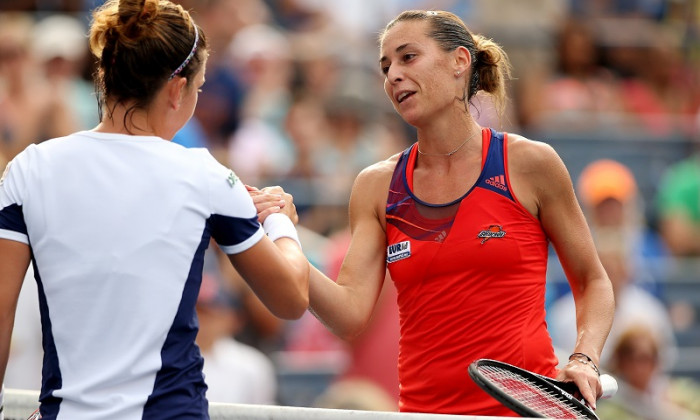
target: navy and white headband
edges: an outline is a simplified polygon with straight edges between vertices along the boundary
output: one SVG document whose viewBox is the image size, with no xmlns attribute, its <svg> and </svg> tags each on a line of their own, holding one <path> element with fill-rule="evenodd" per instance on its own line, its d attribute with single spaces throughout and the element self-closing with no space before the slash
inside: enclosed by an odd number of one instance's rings
<svg viewBox="0 0 700 420">
<path fill-rule="evenodd" d="M 195 38 L 193 47 L 189 54 L 179 67 L 169 76 L 168 80 L 170 80 L 178 74 L 184 69 L 194 56 L 196 52 L 199 39 L 199 35 L 197 25 L 192 21 L 195 33 Z"/>
</svg>

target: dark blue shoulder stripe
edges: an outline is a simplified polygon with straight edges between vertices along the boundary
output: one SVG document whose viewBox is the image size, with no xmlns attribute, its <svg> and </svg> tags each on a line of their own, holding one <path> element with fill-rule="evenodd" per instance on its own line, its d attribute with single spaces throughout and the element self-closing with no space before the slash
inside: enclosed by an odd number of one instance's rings
<svg viewBox="0 0 700 420">
<path fill-rule="evenodd" d="M 491 129 L 491 139 L 484 167 L 477 183 L 478 187 L 490 190 L 514 201 L 514 199 L 508 187 L 508 183 L 506 178 L 505 157 L 505 134 Z"/>
<path fill-rule="evenodd" d="M 13 204 L 0 209 L 0 229 L 9 230 L 27 235 L 27 230 L 21 205 Z"/>
<path fill-rule="evenodd" d="M 405 149 L 399 157 L 393 173 L 387 199 L 387 213 L 391 212 L 394 208 L 406 200 L 410 198 L 408 183 L 406 175 L 407 171 L 407 166 L 412 148 L 416 146 L 414 144 Z"/>
</svg>

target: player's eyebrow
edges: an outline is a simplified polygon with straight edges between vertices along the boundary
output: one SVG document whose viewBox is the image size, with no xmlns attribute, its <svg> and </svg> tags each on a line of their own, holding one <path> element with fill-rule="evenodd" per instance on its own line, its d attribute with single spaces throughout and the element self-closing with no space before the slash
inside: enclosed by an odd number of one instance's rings
<svg viewBox="0 0 700 420">
<path fill-rule="evenodd" d="M 397 47 L 395 50 L 396 53 L 400 53 L 401 51 L 405 49 L 410 45 L 408 42 Z M 381 63 L 387 60 L 388 59 L 386 56 L 382 56 L 379 60 L 379 63 Z"/>
</svg>

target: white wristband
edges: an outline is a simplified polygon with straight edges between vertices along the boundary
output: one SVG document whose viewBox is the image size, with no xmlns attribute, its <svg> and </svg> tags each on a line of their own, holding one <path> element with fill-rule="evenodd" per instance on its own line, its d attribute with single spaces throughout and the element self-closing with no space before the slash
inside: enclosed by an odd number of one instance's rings
<svg viewBox="0 0 700 420">
<path fill-rule="evenodd" d="M 296 241 L 301 249 L 301 244 L 294 224 L 289 217 L 281 213 L 274 213 L 267 216 L 263 224 L 263 227 L 268 237 L 273 241 L 283 237 L 287 237 Z"/>
</svg>

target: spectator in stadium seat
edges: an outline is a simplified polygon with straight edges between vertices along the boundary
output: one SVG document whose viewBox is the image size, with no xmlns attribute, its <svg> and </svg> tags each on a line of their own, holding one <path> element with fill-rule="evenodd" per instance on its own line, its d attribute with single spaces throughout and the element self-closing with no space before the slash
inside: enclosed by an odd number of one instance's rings
<svg viewBox="0 0 700 420">
<path fill-rule="evenodd" d="M 197 21 L 207 35 L 207 41 L 212 52 L 207 62 L 207 82 L 202 88 L 193 120 L 197 121 L 206 138 L 205 146 L 221 163 L 229 162 L 227 154 L 227 144 L 229 136 L 236 130 L 240 122 L 243 103 L 247 95 L 248 83 L 242 79 L 234 65 L 238 62 L 232 59 L 227 47 L 236 34 L 243 28 L 266 19 L 269 12 L 262 0 L 187 0 L 182 7 L 195 10 Z"/>
<path fill-rule="evenodd" d="M 99 122 L 95 110 L 94 87 L 92 83 L 83 77 L 89 56 L 85 33 L 87 29 L 81 20 L 70 15 L 56 14 L 40 20 L 34 27 L 33 53 L 46 80 L 46 84 L 42 90 L 43 94 L 49 97 L 53 108 L 58 109 L 52 112 L 53 116 L 51 122 L 54 127 L 45 134 L 52 137 L 64 135 L 74 131 L 92 128 Z"/>
<path fill-rule="evenodd" d="M 659 221 L 660 232 L 671 253 L 676 256 L 683 257 L 695 257 L 700 256 L 700 153 L 697 152 L 687 158 L 673 164 L 667 169 L 658 186 L 656 201 Z"/>
<path fill-rule="evenodd" d="M 268 24 L 256 24 L 245 27 L 236 34 L 228 48 L 236 69 L 243 83 L 247 86 L 245 98 L 241 105 L 239 125 L 227 140 L 228 163 L 237 168 L 243 178 L 253 185 L 260 185 L 271 179 L 286 176 L 295 164 L 296 151 L 284 128 L 284 119 L 292 102 L 291 84 L 294 72 L 290 43 L 286 34 L 278 29 Z"/>
<path fill-rule="evenodd" d="M 661 286 L 667 275 L 667 265 L 664 260 L 669 254 L 669 250 L 660 235 L 650 227 L 645 217 L 645 208 L 636 177 L 630 168 L 618 161 L 611 159 L 599 159 L 588 164 L 579 175 L 577 182 L 577 193 L 591 229 L 594 241 L 604 247 L 606 243 L 622 247 L 621 251 L 627 255 L 632 270 L 635 283 L 657 296 L 662 296 Z"/>
<path fill-rule="evenodd" d="M 597 42 L 595 33 L 590 22 L 569 18 L 562 22 L 554 40 L 556 48 L 555 63 L 553 67 L 529 72 L 521 84 L 519 99 L 520 117 L 527 129 L 543 131 L 576 132 L 598 130 L 619 123 L 619 116 L 623 109 L 619 91 L 619 83 L 614 73 L 600 64 L 600 47 Z"/>
<path fill-rule="evenodd" d="M 630 116 L 630 123 L 638 127 L 645 133 L 663 138 L 678 134 L 687 135 L 693 131 L 693 117 L 698 108 L 698 82 L 697 72 L 684 57 L 684 39 L 674 28 L 667 28 L 651 22 L 633 30 L 634 25 L 628 28 L 620 21 L 614 33 L 625 33 L 632 39 L 627 47 L 633 50 L 630 62 L 631 72 L 620 82 L 620 93 L 624 103 L 625 112 Z M 620 56 L 616 48 L 610 48 L 608 54 L 611 58 Z M 641 45 L 635 44 L 641 41 Z"/>
<path fill-rule="evenodd" d="M 18 295 L 31 258 L 37 282 L 43 330 L 44 359 L 40 409 L 43 419 L 209 419 L 201 355 L 195 343 L 197 331 L 195 305 L 202 278 L 204 253 L 212 237 L 249 285 L 276 316 L 289 319 L 301 317 L 308 305 L 309 265 L 300 248 L 295 222 L 297 217 L 292 198 L 276 188 L 265 189 L 262 196 L 274 194 L 273 205 L 282 212 L 265 218 L 261 227 L 253 199 L 233 171 L 218 163 L 207 150 L 186 148 L 169 141 L 192 116 L 205 75 L 208 52 L 206 37 L 186 10 L 166 0 L 110 0 L 94 11 L 89 40 L 97 62 L 96 83 L 101 103 L 101 121 L 93 130 L 80 132 L 27 147 L 9 163 L 0 179 L 0 382 L 4 377 Z"/>
<path fill-rule="evenodd" d="M 57 85 L 48 79 L 44 71 L 35 65 L 34 53 L 43 50 L 32 43 L 34 36 L 38 45 L 44 30 L 36 31 L 35 25 L 32 16 L 20 13 L 0 13 L 0 153 L 7 159 L 11 159 L 28 145 L 40 142 L 48 138 L 62 136 L 80 128 L 75 122 L 70 109 L 76 103 L 70 103 L 68 97 L 61 92 Z M 54 49 L 53 54 L 59 53 Z"/>
<path fill-rule="evenodd" d="M 697 397 L 700 392 L 700 385 L 690 378 L 672 377 L 663 367 L 664 341 L 648 326 L 641 324 L 631 324 L 610 342 L 612 352 L 610 359 L 604 367 L 622 383 L 617 395 L 612 399 L 600 402 L 598 417 L 619 420 L 697 420 L 700 413 L 700 403 Z"/>
</svg>

